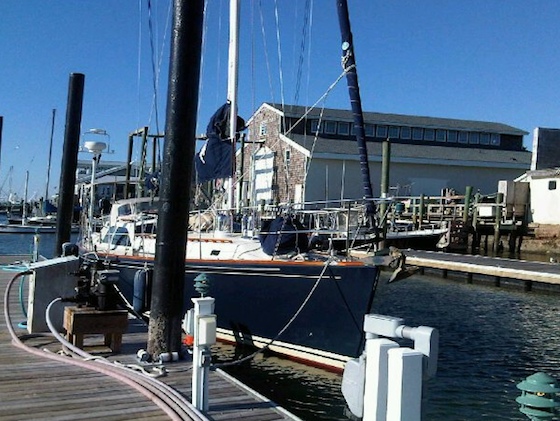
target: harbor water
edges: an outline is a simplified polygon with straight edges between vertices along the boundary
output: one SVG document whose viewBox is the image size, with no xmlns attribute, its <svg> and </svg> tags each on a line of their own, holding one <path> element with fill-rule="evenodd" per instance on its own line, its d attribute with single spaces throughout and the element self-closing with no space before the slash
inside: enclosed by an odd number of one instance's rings
<svg viewBox="0 0 560 421">
<path fill-rule="evenodd" d="M 396 283 L 387 284 L 388 274 L 384 274 L 373 305 L 373 312 L 404 318 L 407 325 L 436 327 L 440 333 L 440 348 L 437 376 L 426 383 L 423 406 L 423 420 L 433 421 L 492 420 L 527 420 L 526 416 L 520 413 L 515 398 L 521 394 L 515 385 L 535 372 L 545 372 L 560 381 L 560 294 L 538 291 L 528 292 L 505 287 L 499 288 L 486 284 L 473 284 L 434 276 L 416 275 Z M 346 420 L 344 399 L 340 391 L 341 375 L 314 368 L 310 368 L 275 356 L 259 354 L 254 359 L 239 366 L 229 366 L 226 371 L 304 420 Z M 33 235 L 3 234 L 0 238 L 0 254 L 32 253 Z M 225 362 L 238 357 L 241 351 L 231 346 L 220 345 L 215 348 L 214 357 L 216 363 Z M 39 252 L 48 257 L 54 256 L 55 235 L 42 234 L 39 243 Z M 334 313 L 324 317 L 337 317 Z"/>
</svg>

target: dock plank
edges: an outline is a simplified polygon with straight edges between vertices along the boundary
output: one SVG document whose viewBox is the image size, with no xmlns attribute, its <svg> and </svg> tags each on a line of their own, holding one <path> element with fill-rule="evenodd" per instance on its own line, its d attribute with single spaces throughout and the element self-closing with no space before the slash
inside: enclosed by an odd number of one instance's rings
<svg viewBox="0 0 560 421">
<path fill-rule="evenodd" d="M 407 263 L 424 268 L 436 269 L 513 279 L 515 280 L 537 282 L 556 285 L 560 285 L 560 265 L 553 263 L 511 259 L 496 257 L 440 252 L 425 251 L 408 249 L 404 251 Z"/>
<path fill-rule="evenodd" d="M 133 388 L 109 376 L 80 367 L 48 359 L 26 352 L 13 344 L 3 310 L 0 319 L 0 404 L 0 419 L 7 421 L 24 419 L 43 420 L 106 420 L 110 421 L 141 420 L 152 421 L 169 420 L 169 416 L 149 398 Z M 218 421 L 235 419 L 252 420 L 293 420 L 298 418 L 235 380 L 220 370 L 210 372 L 209 411 L 204 414 L 205 419 Z M 44 335 L 27 335 L 26 330 L 16 325 L 26 319 L 19 301 L 19 288 L 14 287 L 9 297 L 9 304 L 13 327 L 26 345 L 55 352 L 60 351 L 61 346 L 53 337 Z M 124 364 L 137 364 L 136 355 L 138 349 L 147 347 L 147 326 L 132 318 L 129 322 L 129 332 L 123 335 L 123 344 L 119 355 L 104 354 L 110 361 L 118 361 Z M 175 389 L 189 400 L 191 395 L 192 361 L 186 360 L 167 364 L 168 374 L 158 379 Z M 9 281 L 15 276 L 16 272 L 0 270 L 0 301 L 4 306 L 4 292 Z M 0 265 L 23 260 L 26 256 L 0 256 Z"/>
</svg>

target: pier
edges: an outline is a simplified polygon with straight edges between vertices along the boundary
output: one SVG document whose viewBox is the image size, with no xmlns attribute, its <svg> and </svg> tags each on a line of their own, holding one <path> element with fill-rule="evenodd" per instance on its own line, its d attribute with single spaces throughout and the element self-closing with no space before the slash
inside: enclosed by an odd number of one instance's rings
<svg viewBox="0 0 560 421">
<path fill-rule="evenodd" d="M 23 322 L 27 319 L 19 296 L 26 296 L 27 281 L 21 283 L 23 294 L 18 291 L 20 284 L 14 285 L 9 296 L 8 308 L 12 326 L 23 346 L 33 352 L 26 352 L 11 339 L 4 311 L 0 319 L 0 418 L 5 421 L 26 419 L 43 420 L 57 419 L 150 420 L 229 420 L 234 419 L 273 420 L 298 420 L 298 418 L 219 369 L 209 373 L 209 411 L 202 413 L 189 404 L 171 405 L 176 407 L 166 411 L 154 402 L 167 399 L 157 397 L 157 387 L 152 385 L 148 393 L 141 393 L 137 388 L 112 376 L 90 369 L 86 366 L 105 366 L 101 362 L 81 360 L 79 366 L 64 361 L 78 358 L 57 356 L 55 361 L 49 357 L 61 351 L 61 344 L 51 335 L 28 335 Z M 150 371 L 149 365 L 143 367 L 136 355 L 138 350 L 145 347 L 147 336 L 147 327 L 139 321 L 129 318 L 128 330 L 122 337 L 121 353 L 115 354 L 103 344 L 103 335 L 84 339 L 85 349 L 93 354 L 106 357 L 109 361 L 132 365 Z M 164 365 L 167 373 L 156 380 L 187 400 L 191 398 L 192 360 L 186 359 Z M 14 271 L 0 270 L 1 301 L 4 308 L 6 286 L 18 272 L 14 266 Z M 4 265 L 30 258 L 28 256 L 0 256 L 0 264 Z M 179 412 L 178 406 L 184 407 Z"/>
<path fill-rule="evenodd" d="M 536 282 L 560 288 L 560 265 L 556 263 L 537 262 L 475 255 L 413 250 L 404 250 L 407 264 L 418 266 L 422 270 L 429 269 L 440 270 L 444 278 L 448 277 L 450 272 L 465 274 L 467 282 L 472 283 L 475 275 L 486 278 L 491 277 L 495 286 L 500 286 L 502 279 L 521 282 L 526 292 L 530 291 Z"/>
</svg>

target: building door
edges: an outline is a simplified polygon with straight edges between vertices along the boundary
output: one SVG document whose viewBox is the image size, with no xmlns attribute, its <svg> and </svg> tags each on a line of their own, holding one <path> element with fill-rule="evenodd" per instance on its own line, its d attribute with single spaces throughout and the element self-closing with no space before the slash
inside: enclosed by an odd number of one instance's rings
<svg viewBox="0 0 560 421">
<path fill-rule="evenodd" d="M 265 145 L 253 154 L 252 159 L 252 194 L 253 204 L 257 205 L 264 200 L 264 203 L 268 204 L 272 203 L 273 197 L 272 187 L 274 171 L 274 152 Z"/>
</svg>

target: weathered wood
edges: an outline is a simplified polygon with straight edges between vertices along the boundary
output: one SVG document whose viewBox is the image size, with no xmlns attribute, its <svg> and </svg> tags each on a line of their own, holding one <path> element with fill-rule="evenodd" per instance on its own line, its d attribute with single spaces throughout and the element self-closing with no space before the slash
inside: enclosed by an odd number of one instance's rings
<svg viewBox="0 0 560 421">
<path fill-rule="evenodd" d="M 82 420 L 100 419 L 111 421 L 145 420 L 153 421 L 168 420 L 169 416 L 153 402 L 138 391 L 112 377 L 77 366 L 51 360 L 29 353 L 13 344 L 3 312 L 0 319 L 0 420 L 5 421 L 18 421 L 22 419 L 45 420 Z M 297 418 L 267 399 L 262 397 L 218 370 L 210 373 L 209 410 L 206 414 L 208 418 L 216 421 L 237 419 L 250 420 L 285 420 Z M 147 338 L 147 326 L 134 319 L 128 319 L 128 332 L 123 334 L 120 354 L 112 355 L 102 346 L 100 355 L 125 364 L 139 364 L 135 353 L 141 348 L 146 348 Z M 10 314 L 14 328 L 21 339 L 26 345 L 56 353 L 63 347 L 49 335 L 28 335 L 26 330 L 16 325 L 26 320 L 19 301 L 19 283 L 12 289 L 9 299 Z M 191 390 L 192 360 L 187 359 L 167 365 L 168 373 L 159 379 L 172 387 L 190 400 Z M 0 303 L 4 303 L 4 292 L 9 281 L 17 272 L 0 271 Z M 15 256 L 0 256 L 0 265 L 22 259 Z M 24 281 L 24 297 L 28 288 Z"/>
<path fill-rule="evenodd" d="M 453 271 L 465 273 L 472 279 L 472 275 L 482 275 L 494 277 L 495 280 L 502 278 L 524 281 L 537 282 L 556 285 L 560 285 L 560 265 L 555 263 L 537 262 L 483 256 L 412 250 L 405 251 L 407 263 L 424 268 L 437 269 L 447 271 Z"/>
</svg>

